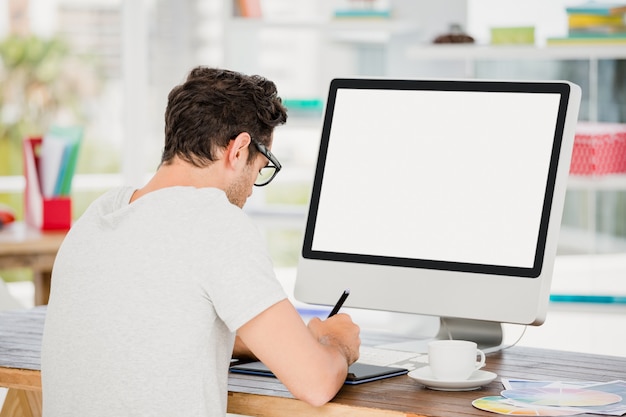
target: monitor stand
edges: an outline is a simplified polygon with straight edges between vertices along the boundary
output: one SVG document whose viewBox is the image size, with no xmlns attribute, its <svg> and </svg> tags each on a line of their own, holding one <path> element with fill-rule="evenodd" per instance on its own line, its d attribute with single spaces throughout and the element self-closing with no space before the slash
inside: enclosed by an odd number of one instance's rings
<svg viewBox="0 0 626 417">
<path fill-rule="evenodd" d="M 416 339 L 399 342 L 392 342 L 378 347 L 389 349 L 423 353 L 428 353 L 428 342 L 435 340 L 445 340 L 449 339 L 474 341 L 478 344 L 478 348 L 487 353 L 495 352 L 502 348 L 503 334 L 502 323 L 496 322 L 468 319 L 452 318 L 440 318 L 440 323 L 439 330 L 436 336 L 420 339 Z"/>
<path fill-rule="evenodd" d="M 441 339 L 469 340 L 477 343 L 479 349 L 483 350 L 485 353 L 499 350 L 502 346 L 503 338 L 503 331 L 502 324 L 498 322 L 455 318 L 440 318 L 441 323 L 439 332 L 436 338 Z"/>
</svg>

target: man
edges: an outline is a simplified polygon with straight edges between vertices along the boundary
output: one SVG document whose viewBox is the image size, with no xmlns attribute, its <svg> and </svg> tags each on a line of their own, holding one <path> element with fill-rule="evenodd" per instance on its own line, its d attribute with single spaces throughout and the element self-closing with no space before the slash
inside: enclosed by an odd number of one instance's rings
<svg viewBox="0 0 626 417">
<path fill-rule="evenodd" d="M 98 199 L 72 227 L 56 257 L 42 349 L 43 414 L 47 417 L 68 416 L 220 416 L 226 413 L 227 376 L 231 355 L 253 355 L 263 361 L 296 397 L 317 406 L 328 402 L 342 386 L 349 366 L 359 357 L 359 328 L 343 313 L 323 321 L 313 319 L 306 327 L 276 279 L 264 240 L 241 209 L 255 186 L 268 184 L 280 169 L 280 164 L 270 152 L 274 128 L 286 122 L 286 112 L 271 80 L 230 71 L 200 67 L 192 70 L 185 82 L 170 91 L 165 117 L 165 145 L 160 166 L 150 181 L 141 189 L 125 187 L 111 191 Z"/>
</svg>

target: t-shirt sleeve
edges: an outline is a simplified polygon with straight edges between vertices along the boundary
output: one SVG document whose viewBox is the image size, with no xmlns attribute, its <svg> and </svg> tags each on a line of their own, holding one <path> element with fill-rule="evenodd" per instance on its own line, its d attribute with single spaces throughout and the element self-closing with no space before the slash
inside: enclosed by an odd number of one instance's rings
<svg viewBox="0 0 626 417">
<path fill-rule="evenodd" d="M 288 297 L 276 277 L 271 259 L 269 255 L 266 243 L 258 230 L 246 216 L 245 220 L 234 222 L 229 228 L 229 236 L 220 247 L 220 255 L 212 257 L 216 263 L 216 268 L 211 268 L 221 275 L 210 281 L 208 292 L 214 307 L 218 315 L 231 331 L 235 331 L 244 324 L 271 306 Z"/>
</svg>

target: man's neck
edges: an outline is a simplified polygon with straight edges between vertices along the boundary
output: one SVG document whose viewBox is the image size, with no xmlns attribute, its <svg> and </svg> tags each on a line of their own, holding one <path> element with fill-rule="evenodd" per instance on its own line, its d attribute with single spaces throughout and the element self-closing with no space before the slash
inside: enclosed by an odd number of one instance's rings
<svg viewBox="0 0 626 417">
<path fill-rule="evenodd" d="M 174 160 L 166 164 L 162 164 L 157 171 L 145 186 L 135 191 L 131 199 L 131 202 L 153 191 L 176 186 L 186 186 L 199 188 L 212 187 L 225 189 L 221 176 L 218 173 L 218 168 L 219 162 L 214 163 L 207 167 L 198 167 L 191 164 L 176 157 Z"/>
</svg>

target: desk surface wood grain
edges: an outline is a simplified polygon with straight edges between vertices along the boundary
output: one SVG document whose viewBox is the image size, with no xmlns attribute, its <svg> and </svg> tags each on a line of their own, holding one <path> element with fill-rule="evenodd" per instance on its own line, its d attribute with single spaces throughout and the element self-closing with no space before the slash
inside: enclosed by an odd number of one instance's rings
<svg viewBox="0 0 626 417">
<path fill-rule="evenodd" d="M 331 404 L 340 404 L 365 410 L 382 409 L 400 416 L 488 416 L 493 414 L 473 408 L 471 404 L 473 400 L 487 396 L 498 396 L 503 389 L 501 378 L 538 380 L 571 381 L 579 380 L 605 382 L 616 380 L 626 380 L 626 357 L 603 356 L 532 348 L 516 347 L 488 355 L 486 369 L 499 374 L 497 379 L 479 390 L 454 392 L 437 391 L 429 389 L 407 376 L 402 376 L 355 386 L 344 386 Z M 236 375 L 231 375 L 229 387 L 232 397 L 238 393 L 252 393 L 261 394 L 251 406 L 234 409 L 233 412 L 247 414 L 265 402 L 263 395 L 292 398 L 288 391 L 277 381 L 265 381 L 263 377 Z M 369 415 L 365 413 L 356 415 Z"/>
<path fill-rule="evenodd" d="M 486 396 L 498 396 L 503 388 L 500 377 L 537 380 L 579 380 L 603 382 L 626 379 L 626 357 L 606 356 L 518 347 L 487 355 L 487 370 L 497 373 L 499 377 L 491 383 L 476 391 L 448 392 L 430 390 L 406 375 L 355 386 L 344 385 L 334 400 L 322 407 L 315 408 L 295 399 L 279 381 L 273 378 L 236 374 L 229 376 L 229 412 L 257 416 L 352 416 L 367 417 L 372 416 L 395 417 L 436 416 L 440 417 L 489 416 L 495 415 L 475 408 L 470 405 L 474 399 Z M 0 313 L 0 386 L 26 390 L 41 390 L 39 354 L 45 314 L 45 306 L 24 311 Z"/>
<path fill-rule="evenodd" d="M 44 323 L 46 311 L 46 307 L 36 307 L 31 309 L 25 310 L 8 311 L 0 312 L 0 367 L 23 369 L 36 371 L 40 370 L 41 364 L 40 357 Z"/>
</svg>

